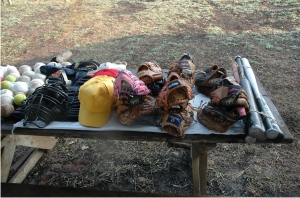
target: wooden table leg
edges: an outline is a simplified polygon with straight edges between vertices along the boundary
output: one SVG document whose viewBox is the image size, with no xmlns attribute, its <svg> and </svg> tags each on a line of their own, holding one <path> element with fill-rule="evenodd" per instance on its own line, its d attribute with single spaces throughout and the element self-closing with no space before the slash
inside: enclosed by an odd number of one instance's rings
<svg viewBox="0 0 300 198">
<path fill-rule="evenodd" d="M 196 196 L 204 196 L 206 195 L 207 181 L 207 152 L 217 146 L 216 145 L 215 143 L 199 143 L 195 142 L 197 143 L 192 143 L 191 151 L 192 153 L 192 163 L 193 183 L 193 194 Z"/>
<path fill-rule="evenodd" d="M 2 142 L 1 149 L 3 146 L 3 152 L 1 156 L 1 182 L 7 182 L 7 181 L 12 163 L 16 146 L 19 145 L 36 148 L 45 149 L 52 149 L 55 145 L 57 141 L 58 140 L 53 137 L 38 136 L 22 135 L 9 135 L 2 139 L 1 144 Z M 11 182 L 17 183 L 21 183 L 31 169 L 42 155 L 43 151 L 37 151 L 39 152 L 34 152 L 31 157 L 27 160 L 27 163 L 23 166 L 21 171 L 18 171 Z"/>
</svg>

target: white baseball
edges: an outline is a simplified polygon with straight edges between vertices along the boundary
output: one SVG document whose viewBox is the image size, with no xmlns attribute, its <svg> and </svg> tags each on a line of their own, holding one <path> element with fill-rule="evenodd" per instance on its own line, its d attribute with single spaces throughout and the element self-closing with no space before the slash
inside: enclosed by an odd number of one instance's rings
<svg viewBox="0 0 300 198">
<path fill-rule="evenodd" d="M 45 84 L 44 81 L 43 81 L 40 79 L 33 79 L 29 84 L 29 89 L 34 88 L 32 89 L 36 89 L 36 88 L 41 86 Z"/>
<path fill-rule="evenodd" d="M 25 96 L 27 93 L 29 88 L 28 83 L 24 82 L 23 82 L 17 81 L 19 82 L 15 82 L 12 87 L 11 90 L 12 91 L 14 95 L 21 93 L 23 93 Z"/>
<path fill-rule="evenodd" d="M 13 92 L 11 90 L 7 89 L 2 89 L 1 92 L 1 96 L 4 95 L 9 95 L 13 97 Z"/>
<path fill-rule="evenodd" d="M 5 94 L 7 95 L 1 95 L 1 105 L 5 104 L 9 104 L 13 105 L 14 104 L 13 100 L 14 100 L 13 96 L 9 95 Z"/>
<path fill-rule="evenodd" d="M 44 64 L 46 63 L 38 62 L 33 66 L 32 70 L 33 69 L 34 70 L 38 67 L 46 65 Z"/>
<path fill-rule="evenodd" d="M 23 65 L 19 67 L 19 71 L 21 75 L 26 71 L 32 71 L 32 68 L 28 65 Z"/>
<path fill-rule="evenodd" d="M 25 82 L 29 83 L 31 80 L 32 79 L 28 76 L 22 76 L 18 77 L 16 81 Z"/>
<path fill-rule="evenodd" d="M 7 67 L 6 76 L 12 73 L 19 73 L 20 75 L 19 71 L 15 66 L 7 65 Z"/>
<path fill-rule="evenodd" d="M 8 117 L 12 115 L 14 111 L 14 106 L 11 104 L 5 103 L 7 104 L 2 104 L 1 107 L 1 116 L 4 117 Z"/>
<path fill-rule="evenodd" d="M 29 76 L 32 80 L 32 78 L 35 74 L 35 72 L 33 71 L 26 71 L 21 75 L 24 76 Z"/>
<path fill-rule="evenodd" d="M 43 74 L 39 73 L 36 73 L 32 78 L 32 80 L 36 79 L 40 79 L 44 82 L 47 76 Z"/>
<path fill-rule="evenodd" d="M 3 66 L 0 66 L 0 77 L 5 78 L 7 70 L 7 67 Z"/>
</svg>

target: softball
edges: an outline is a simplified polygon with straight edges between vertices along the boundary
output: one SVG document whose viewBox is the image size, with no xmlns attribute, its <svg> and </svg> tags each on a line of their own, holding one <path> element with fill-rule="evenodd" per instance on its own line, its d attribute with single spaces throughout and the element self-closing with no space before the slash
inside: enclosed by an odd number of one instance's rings
<svg viewBox="0 0 300 198">
<path fill-rule="evenodd" d="M 22 101 L 26 99 L 26 95 L 22 94 L 18 94 L 14 96 L 14 103 L 19 106 L 21 105 Z"/>
<path fill-rule="evenodd" d="M 34 70 L 38 67 L 46 65 L 45 64 L 41 62 L 37 62 L 33 67 L 33 71 Z"/>
<path fill-rule="evenodd" d="M 32 80 L 37 79 L 39 79 L 43 81 L 44 82 L 45 81 L 47 76 L 43 74 L 39 73 L 36 73 L 32 78 Z"/>
<path fill-rule="evenodd" d="M 13 92 L 11 90 L 7 89 L 2 89 L 1 92 L 1 96 L 4 95 L 8 95 L 13 96 Z"/>
<path fill-rule="evenodd" d="M 13 75 L 8 75 L 5 77 L 5 81 L 15 82 L 16 81 L 16 77 Z"/>
<path fill-rule="evenodd" d="M 21 77 L 17 78 L 17 81 L 24 82 L 25 82 L 29 83 L 31 80 L 32 79 L 28 76 L 19 76 Z"/>
<path fill-rule="evenodd" d="M 4 80 L 4 81 L 1 82 L 1 89 L 11 89 L 11 88 L 13 84 L 12 82 Z"/>
</svg>

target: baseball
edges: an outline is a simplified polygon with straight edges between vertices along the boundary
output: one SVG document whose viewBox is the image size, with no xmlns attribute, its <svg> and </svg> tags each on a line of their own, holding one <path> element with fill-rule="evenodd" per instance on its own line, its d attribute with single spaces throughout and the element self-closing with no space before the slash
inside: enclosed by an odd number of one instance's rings
<svg viewBox="0 0 300 198">
<path fill-rule="evenodd" d="M 26 71 L 21 75 L 24 76 L 29 76 L 32 80 L 32 78 L 35 74 L 35 72 L 33 71 Z"/>
<path fill-rule="evenodd" d="M 27 97 L 31 95 L 32 95 L 32 94 L 35 90 L 35 88 L 29 88 L 28 92 L 27 93 Z"/>
<path fill-rule="evenodd" d="M 40 67 L 43 65 L 39 66 L 37 66 L 34 70 L 35 74 L 40 73 L 42 73 L 40 71 Z"/>
<path fill-rule="evenodd" d="M 28 65 L 23 65 L 19 67 L 19 71 L 21 75 L 26 71 L 32 71 L 32 68 Z"/>
<path fill-rule="evenodd" d="M 2 104 L 1 107 L 1 116 L 4 117 L 8 117 L 12 115 L 14 111 L 14 106 L 11 104 Z"/>
<path fill-rule="evenodd" d="M 19 73 L 19 71 L 15 66 L 7 65 L 7 68 L 6 75 L 9 75 L 11 73 Z"/>
<path fill-rule="evenodd" d="M 7 89 L 2 89 L 1 92 L 1 96 L 4 95 L 8 95 L 13 96 L 13 92 L 11 90 Z"/>
<path fill-rule="evenodd" d="M 41 62 L 37 62 L 33 67 L 33 71 L 34 70 L 38 67 L 46 65 L 45 64 Z"/>
<path fill-rule="evenodd" d="M 40 73 L 36 73 L 32 78 L 32 80 L 37 79 L 39 79 L 43 81 L 43 83 L 46 79 L 46 75 Z"/>
<path fill-rule="evenodd" d="M 5 77 L 5 81 L 15 82 L 16 81 L 16 77 L 13 75 L 8 75 Z"/>
<path fill-rule="evenodd" d="M 0 77 L 4 78 L 6 76 L 7 68 L 8 67 L 0 66 Z"/>
<path fill-rule="evenodd" d="M 28 88 L 28 83 L 24 82 L 15 82 L 12 87 L 11 90 L 13 93 L 15 95 L 19 93 L 24 93 L 24 95 L 26 95 L 28 91 L 29 87 Z"/>
<path fill-rule="evenodd" d="M 14 103 L 19 106 L 21 105 L 22 101 L 26 99 L 26 95 L 22 94 L 18 94 L 14 96 Z"/>
<path fill-rule="evenodd" d="M 1 105 L 5 104 L 9 104 L 13 105 L 14 104 L 13 100 L 14 100 L 13 96 L 7 95 L 2 95 L 1 98 Z"/>
<path fill-rule="evenodd" d="M 21 77 L 17 78 L 17 81 L 24 82 L 25 82 L 29 83 L 31 80 L 32 79 L 28 76 L 19 76 Z"/>
<path fill-rule="evenodd" d="M 41 86 L 44 85 L 44 81 L 40 79 L 33 79 L 29 84 L 29 89 L 33 89 L 31 88 L 36 89 L 36 88 Z"/>
</svg>

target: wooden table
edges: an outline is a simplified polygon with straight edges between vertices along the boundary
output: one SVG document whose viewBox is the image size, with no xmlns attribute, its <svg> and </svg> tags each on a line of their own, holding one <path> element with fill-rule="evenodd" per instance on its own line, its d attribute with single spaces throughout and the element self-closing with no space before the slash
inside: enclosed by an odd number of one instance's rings
<svg viewBox="0 0 300 198">
<path fill-rule="evenodd" d="M 29 171 L 37 161 L 43 154 L 37 152 L 33 153 L 34 157 L 31 159 L 31 163 L 27 163 L 26 166 L 22 167 L 20 173 L 7 183 L 7 179 L 16 145 L 23 145 L 36 148 L 47 149 L 52 149 L 56 142 L 55 137 L 82 138 L 102 139 L 109 140 L 151 141 L 178 142 L 191 143 L 192 163 L 193 185 L 193 196 L 206 196 L 207 180 L 207 152 L 215 147 L 217 143 L 245 143 L 245 135 L 224 135 L 212 134 L 208 135 L 186 134 L 184 138 L 177 138 L 164 133 L 158 133 L 130 131 L 113 131 L 115 130 L 97 132 L 93 131 L 79 130 L 67 130 L 24 128 L 18 128 L 14 130 L 14 134 L 11 133 L 15 120 L 8 119 L 1 123 L 1 134 L 6 136 L 2 141 L 3 152 L 2 156 L 1 179 L 3 186 L 2 190 L 3 196 L 9 196 L 11 191 L 7 190 L 12 188 L 21 190 L 14 193 L 20 192 L 23 188 L 20 186 L 10 186 L 9 183 L 20 183 L 26 176 Z M 259 87 L 262 94 L 269 106 L 275 118 L 278 122 L 284 135 L 284 139 L 281 143 L 293 143 L 293 137 L 282 119 L 274 105 L 267 95 L 260 83 L 259 82 Z M 274 143 L 269 139 L 262 141 L 258 141 L 255 143 Z M 149 196 L 149 194 L 139 194 L 136 196 Z M 33 196 L 34 191 L 29 191 L 33 194 L 26 194 L 29 196 Z M 57 196 L 64 196 L 64 194 L 60 194 L 58 193 Z M 128 196 L 134 196 L 131 194 L 125 194 Z M 24 188 L 28 189 L 31 188 L 27 186 Z M 158 196 L 166 196 L 161 194 Z M 55 192 L 51 191 L 52 195 Z"/>
</svg>

